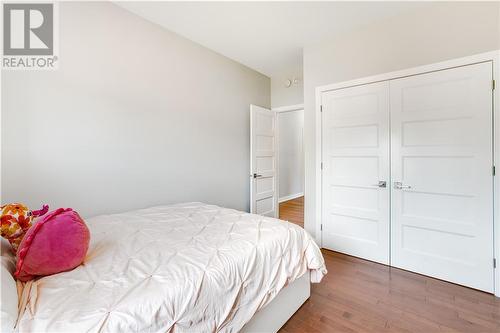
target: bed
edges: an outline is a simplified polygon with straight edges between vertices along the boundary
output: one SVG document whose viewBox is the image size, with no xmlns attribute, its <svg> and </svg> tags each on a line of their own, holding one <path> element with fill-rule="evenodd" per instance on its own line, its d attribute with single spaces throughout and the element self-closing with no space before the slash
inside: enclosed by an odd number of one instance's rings
<svg viewBox="0 0 500 333">
<path fill-rule="evenodd" d="M 24 284 L 19 302 L 19 314 L 15 330 L 21 332 L 233 332 L 276 331 L 309 296 L 310 282 L 320 282 L 326 270 L 321 252 L 310 236 L 301 227 L 283 221 L 201 203 L 188 203 L 156 207 L 119 214 L 98 216 L 86 220 L 91 232 L 91 244 L 84 264 L 71 271 L 37 279 Z"/>
</svg>

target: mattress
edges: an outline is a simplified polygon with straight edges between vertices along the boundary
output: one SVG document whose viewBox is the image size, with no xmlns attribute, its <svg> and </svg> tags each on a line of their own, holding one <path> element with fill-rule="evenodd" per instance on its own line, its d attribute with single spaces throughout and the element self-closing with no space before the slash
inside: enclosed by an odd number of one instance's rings
<svg viewBox="0 0 500 333">
<path fill-rule="evenodd" d="M 91 231 L 91 244 L 84 264 L 71 271 L 45 277 L 29 282 L 25 285 L 21 299 L 21 310 L 16 329 L 22 332 L 238 332 L 258 310 L 266 306 L 287 285 L 309 271 L 311 275 L 311 282 L 319 282 L 326 271 L 322 254 L 310 235 L 298 226 L 280 220 L 200 203 L 188 203 L 156 207 L 119 214 L 98 216 L 86 221 Z"/>
</svg>

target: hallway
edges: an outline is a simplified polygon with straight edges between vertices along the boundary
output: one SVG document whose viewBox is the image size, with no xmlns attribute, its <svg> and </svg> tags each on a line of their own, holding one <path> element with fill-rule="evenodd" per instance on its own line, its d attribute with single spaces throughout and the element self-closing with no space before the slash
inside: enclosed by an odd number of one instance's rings
<svg viewBox="0 0 500 333">
<path fill-rule="evenodd" d="M 304 228 L 304 196 L 298 198 L 286 201 L 279 204 L 279 218 L 286 221 L 299 225 Z"/>
</svg>

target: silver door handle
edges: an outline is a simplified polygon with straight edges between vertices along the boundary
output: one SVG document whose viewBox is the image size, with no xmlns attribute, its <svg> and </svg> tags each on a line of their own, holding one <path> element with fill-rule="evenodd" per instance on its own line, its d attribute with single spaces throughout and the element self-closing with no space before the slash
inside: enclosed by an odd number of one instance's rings
<svg viewBox="0 0 500 333">
<path fill-rule="evenodd" d="M 380 188 L 386 188 L 387 184 L 386 181 L 379 181 L 378 184 L 373 185 L 376 186 Z"/>
<path fill-rule="evenodd" d="M 401 182 L 394 182 L 394 189 L 411 189 L 411 186 L 409 185 L 405 185 Z"/>
<path fill-rule="evenodd" d="M 258 178 L 263 176 L 260 174 L 254 173 L 251 177 L 255 178 L 253 179 Z"/>
</svg>

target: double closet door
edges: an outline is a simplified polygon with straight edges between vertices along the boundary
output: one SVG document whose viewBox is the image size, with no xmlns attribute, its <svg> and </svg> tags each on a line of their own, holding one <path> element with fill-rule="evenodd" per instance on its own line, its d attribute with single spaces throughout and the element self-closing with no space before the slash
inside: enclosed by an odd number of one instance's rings
<svg viewBox="0 0 500 333">
<path fill-rule="evenodd" d="M 494 276 L 493 259 L 493 176 L 492 65 L 491 61 L 466 66 L 331 91 L 322 94 L 322 241 L 323 247 L 489 292 L 493 291 Z"/>
</svg>

